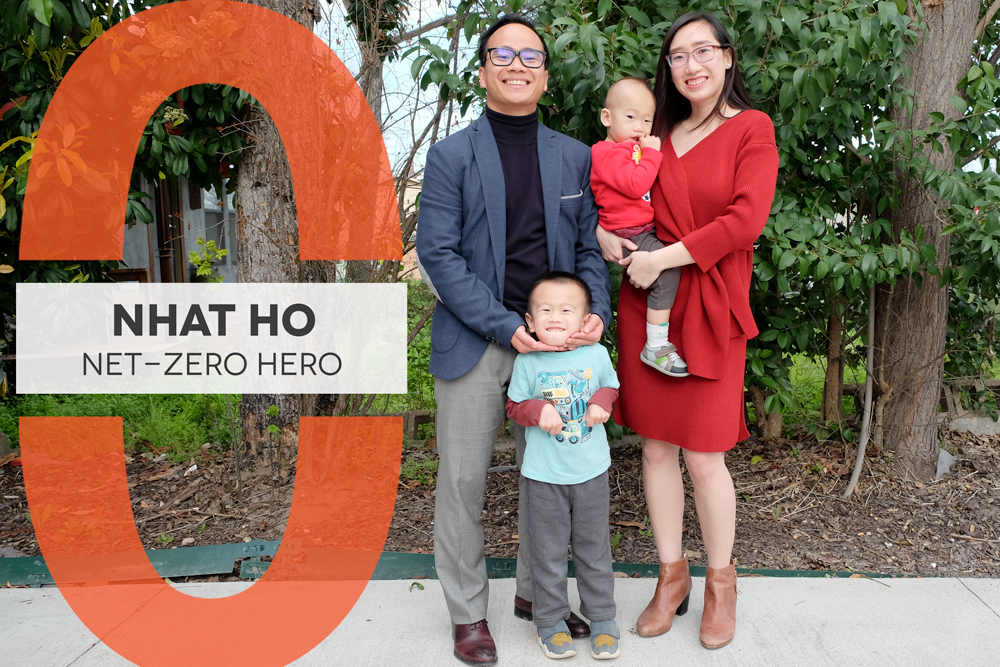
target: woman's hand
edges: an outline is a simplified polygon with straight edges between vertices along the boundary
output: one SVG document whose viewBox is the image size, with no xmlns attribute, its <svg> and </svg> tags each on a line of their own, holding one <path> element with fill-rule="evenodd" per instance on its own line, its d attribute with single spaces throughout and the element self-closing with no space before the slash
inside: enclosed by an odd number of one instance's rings
<svg viewBox="0 0 1000 667">
<path fill-rule="evenodd" d="M 623 254 L 622 249 L 627 248 L 632 251 L 637 250 L 638 246 L 629 239 L 620 237 L 598 225 L 596 232 L 598 242 L 601 248 L 604 259 L 618 264 L 622 264 Z"/>
<path fill-rule="evenodd" d="M 663 269 L 657 260 L 656 254 L 662 252 L 662 249 L 655 253 L 640 251 L 634 252 L 620 263 L 627 267 L 626 271 L 629 282 L 634 286 L 641 289 L 646 289 L 654 282 Z"/>
</svg>

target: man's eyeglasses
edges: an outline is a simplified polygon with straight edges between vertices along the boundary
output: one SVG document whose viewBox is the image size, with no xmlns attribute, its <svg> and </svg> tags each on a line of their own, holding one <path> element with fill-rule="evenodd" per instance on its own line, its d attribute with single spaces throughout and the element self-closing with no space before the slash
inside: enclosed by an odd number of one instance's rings
<svg viewBox="0 0 1000 667">
<path fill-rule="evenodd" d="M 487 50 L 491 62 L 497 66 L 505 66 L 509 65 L 513 62 L 514 58 L 519 56 L 522 63 L 525 67 L 534 69 L 544 67 L 546 60 L 545 52 L 534 49 L 523 49 L 519 51 L 514 50 L 507 47 L 495 47 Z"/>
<path fill-rule="evenodd" d="M 727 48 L 720 45 L 710 45 L 700 47 L 690 52 L 675 52 L 669 53 L 666 59 L 670 68 L 680 67 L 684 66 L 688 61 L 689 55 L 693 56 L 696 61 L 702 63 L 708 62 L 714 59 L 717 50 Z"/>
</svg>

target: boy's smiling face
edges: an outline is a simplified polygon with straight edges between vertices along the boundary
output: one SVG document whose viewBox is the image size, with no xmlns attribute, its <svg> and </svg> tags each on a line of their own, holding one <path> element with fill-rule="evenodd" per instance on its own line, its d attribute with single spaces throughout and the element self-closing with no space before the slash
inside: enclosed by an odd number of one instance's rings
<svg viewBox="0 0 1000 667">
<path fill-rule="evenodd" d="M 628 141 L 637 143 L 641 138 L 649 135 L 655 110 L 655 100 L 652 94 L 644 84 L 629 80 L 624 80 L 615 84 L 608 94 L 607 105 L 601 112 L 601 122 L 608 130 L 608 138 L 615 143 Z"/>
<path fill-rule="evenodd" d="M 582 330 L 584 322 L 589 314 L 586 295 L 582 287 L 574 282 L 545 281 L 536 287 L 530 295 L 529 312 L 526 316 L 526 322 L 530 331 L 536 334 L 540 342 L 557 347 L 563 346 L 571 335 Z"/>
</svg>

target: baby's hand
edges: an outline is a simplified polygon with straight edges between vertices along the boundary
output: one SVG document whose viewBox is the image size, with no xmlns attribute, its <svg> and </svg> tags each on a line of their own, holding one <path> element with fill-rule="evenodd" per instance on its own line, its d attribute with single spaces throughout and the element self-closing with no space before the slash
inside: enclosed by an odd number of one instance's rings
<svg viewBox="0 0 1000 667">
<path fill-rule="evenodd" d="M 588 427 L 592 427 L 596 424 L 603 424 L 609 419 L 610 415 L 605 409 L 595 403 L 589 405 L 586 415 L 586 422 Z"/>
<path fill-rule="evenodd" d="M 552 435 L 557 435 L 563 431 L 563 424 L 562 419 L 553 405 L 548 404 L 544 406 L 540 415 L 538 426 L 544 431 Z"/>
<path fill-rule="evenodd" d="M 639 144 L 642 149 L 650 148 L 654 149 L 658 151 L 661 149 L 661 142 L 660 138 L 651 135 L 640 138 Z"/>
</svg>

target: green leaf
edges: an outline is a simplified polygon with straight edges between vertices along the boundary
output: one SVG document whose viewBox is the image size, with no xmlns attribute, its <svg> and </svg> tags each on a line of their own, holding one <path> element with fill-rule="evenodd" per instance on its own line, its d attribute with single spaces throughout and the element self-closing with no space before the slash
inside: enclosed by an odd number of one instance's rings
<svg viewBox="0 0 1000 667">
<path fill-rule="evenodd" d="M 875 265 L 877 261 L 877 257 L 871 253 L 867 253 L 863 258 L 861 268 L 863 273 L 867 276 L 871 274 L 872 270 Z"/>
<path fill-rule="evenodd" d="M 134 211 L 136 215 L 143 223 L 148 224 L 153 223 L 153 216 L 149 209 L 145 205 L 140 202 L 131 202 Z"/>
<path fill-rule="evenodd" d="M 799 32 L 802 20 L 805 18 L 804 13 L 796 7 L 795 6 L 782 6 L 780 13 L 783 20 L 793 35 Z"/>
<path fill-rule="evenodd" d="M 860 23 L 860 35 L 865 44 L 869 46 L 872 44 L 872 18 L 865 16 Z"/>
<path fill-rule="evenodd" d="M 50 27 L 53 10 L 53 0 L 29 0 L 29 7 L 35 18 L 46 27 Z M 46 50 L 40 46 L 38 47 L 42 50 Z"/>
<path fill-rule="evenodd" d="M 846 38 L 841 38 L 833 45 L 833 52 L 836 63 L 839 69 L 844 67 L 848 57 L 848 43 Z"/>
<path fill-rule="evenodd" d="M 435 60 L 429 67 L 428 71 L 431 81 L 436 84 L 440 84 L 448 73 L 446 65 L 440 61 Z"/>
<path fill-rule="evenodd" d="M 416 58 L 411 65 L 411 76 L 413 79 L 417 79 L 421 70 L 422 70 L 424 64 L 431 56 L 427 53 Z"/>
<path fill-rule="evenodd" d="M 786 250 L 781 256 L 777 266 L 778 271 L 783 271 L 790 267 L 797 260 L 795 253 L 790 250 Z"/>
<path fill-rule="evenodd" d="M 818 68 L 815 72 L 815 78 L 822 91 L 827 94 L 832 93 L 833 89 L 834 74 L 832 70 L 828 68 Z"/>
<path fill-rule="evenodd" d="M 969 83 L 976 80 L 983 74 L 983 70 L 977 65 L 975 65 L 970 69 L 966 78 Z"/>
<path fill-rule="evenodd" d="M 785 81 L 782 85 L 779 95 L 779 108 L 782 110 L 787 109 L 795 102 L 796 96 L 796 91 L 791 81 Z"/>
<path fill-rule="evenodd" d="M 624 5 L 623 10 L 639 24 L 646 28 L 652 27 L 652 24 L 648 16 L 642 11 L 631 5 Z"/>
<path fill-rule="evenodd" d="M 39 51 L 48 51 L 50 44 L 51 31 L 49 26 L 36 19 L 33 26 L 32 33 L 35 39 L 36 44 Z"/>
<path fill-rule="evenodd" d="M 751 465 L 755 465 L 763 460 L 761 456 L 759 455 L 754 455 L 751 459 Z"/>
<path fill-rule="evenodd" d="M 781 19 L 776 16 L 769 16 L 768 20 L 772 29 L 774 33 L 775 38 L 780 38 L 782 34 L 784 24 Z"/>
<path fill-rule="evenodd" d="M 68 9 L 58 0 L 51 0 L 52 14 L 51 22 L 63 35 L 67 35 L 73 31 L 73 19 Z"/>
<path fill-rule="evenodd" d="M 879 2 L 878 7 L 878 12 L 881 23 L 885 26 L 891 25 L 892 22 L 895 18 L 898 12 L 895 4 L 891 2 Z"/>
<path fill-rule="evenodd" d="M 91 18 L 86 8 L 83 4 L 82 0 L 70 0 L 71 9 L 75 20 L 78 26 L 83 29 L 86 29 L 90 26 Z"/>
<path fill-rule="evenodd" d="M 612 5 L 612 0 L 599 0 L 598 5 L 598 18 L 603 19 Z"/>
<path fill-rule="evenodd" d="M 794 73 L 792 78 L 792 82 L 797 93 L 802 94 L 803 90 L 803 82 L 806 72 L 806 68 L 798 68 Z"/>
<path fill-rule="evenodd" d="M 784 274 L 780 273 L 777 276 L 777 283 L 778 289 L 781 294 L 787 294 L 790 290 L 790 286 L 788 282 L 787 278 Z"/>
<path fill-rule="evenodd" d="M 474 35 L 478 32 L 480 21 L 480 17 L 478 13 L 472 12 L 467 18 L 464 25 L 464 30 L 466 41 L 471 43 Z"/>
</svg>

